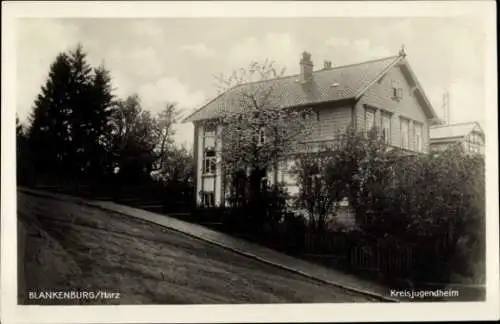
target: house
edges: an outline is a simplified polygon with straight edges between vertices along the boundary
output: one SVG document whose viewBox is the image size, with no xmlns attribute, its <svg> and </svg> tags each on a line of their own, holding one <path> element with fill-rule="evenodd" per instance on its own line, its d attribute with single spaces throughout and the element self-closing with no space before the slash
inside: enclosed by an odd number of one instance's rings
<svg viewBox="0 0 500 324">
<path fill-rule="evenodd" d="M 306 107 L 313 109 L 317 115 L 313 122 L 312 133 L 304 141 L 311 145 L 335 143 L 337 134 L 343 133 L 349 126 L 359 130 L 371 129 L 375 125 L 381 130 L 388 145 L 416 152 L 429 152 L 429 127 L 437 122 L 437 116 L 408 62 L 403 48 L 398 55 L 354 64 L 334 67 L 327 61 L 322 69 L 314 70 L 310 53 L 304 52 L 300 61 L 300 74 L 273 79 L 273 86 L 277 90 L 276 105 L 284 109 Z M 196 164 L 197 203 L 209 206 L 225 204 L 224 185 L 217 152 L 220 147 L 220 141 L 216 141 L 221 131 L 221 126 L 213 123 L 221 110 L 236 110 L 233 99 L 246 87 L 251 87 L 253 83 L 246 83 L 232 88 L 212 100 L 185 118 L 184 122 L 192 122 L 194 126 L 194 153 Z M 268 179 L 275 179 L 286 184 L 291 192 L 297 191 L 296 182 L 287 172 L 289 166 L 284 166 L 273 175 L 268 175 Z"/>
<path fill-rule="evenodd" d="M 466 153 L 470 153 L 472 154 L 476 153 L 484 155 L 485 135 L 479 123 L 475 122 L 465 122 L 446 125 L 435 125 L 430 128 L 430 151 L 442 151 L 454 145 L 460 145 Z"/>
</svg>

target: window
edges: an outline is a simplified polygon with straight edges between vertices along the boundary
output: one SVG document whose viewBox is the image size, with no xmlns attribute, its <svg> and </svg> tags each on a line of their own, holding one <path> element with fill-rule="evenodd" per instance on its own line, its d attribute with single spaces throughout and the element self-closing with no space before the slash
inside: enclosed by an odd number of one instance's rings
<svg viewBox="0 0 500 324">
<path fill-rule="evenodd" d="M 309 110 L 311 111 L 305 111 L 300 113 L 302 120 L 312 122 L 312 119 L 315 114 L 316 117 L 316 121 L 319 121 L 320 119 L 320 115 L 319 111 L 313 110 Z"/>
<path fill-rule="evenodd" d="M 421 152 L 423 151 L 423 128 L 422 124 L 416 123 L 414 125 L 415 146 L 416 151 Z"/>
<path fill-rule="evenodd" d="M 320 184 L 321 172 L 319 164 L 315 162 L 313 162 L 305 166 L 305 172 L 304 177 L 303 182 L 304 180 L 303 187 L 304 191 L 309 193 L 314 191 L 320 188 L 319 185 Z"/>
<path fill-rule="evenodd" d="M 215 205 L 215 197 L 214 192 L 205 191 L 207 192 L 202 192 L 202 205 L 205 207 L 214 207 Z"/>
<path fill-rule="evenodd" d="M 216 149 L 215 148 L 216 144 L 216 140 L 215 136 L 206 136 L 204 139 L 204 148 L 210 150 Z"/>
<path fill-rule="evenodd" d="M 262 191 L 266 191 L 268 189 L 269 185 L 269 183 L 267 177 L 265 177 L 261 179 L 261 189 Z"/>
<path fill-rule="evenodd" d="M 204 139 L 203 144 L 205 149 L 214 149 L 215 147 L 216 133 L 216 124 L 214 123 L 206 123 L 204 127 L 204 131 L 203 136 L 204 134 Z"/>
<path fill-rule="evenodd" d="M 476 132 L 474 132 L 469 135 L 467 140 L 466 140 L 468 147 L 468 151 L 472 153 L 481 153 L 483 145 L 484 145 L 483 140 L 480 134 Z"/>
<path fill-rule="evenodd" d="M 381 134 L 382 138 L 386 144 L 390 144 L 391 142 L 391 114 L 382 111 L 381 116 Z"/>
<path fill-rule="evenodd" d="M 297 181 L 296 178 L 296 172 L 295 174 L 296 169 L 295 162 L 289 160 L 284 163 L 282 174 L 282 182 L 286 185 L 295 185 Z"/>
<path fill-rule="evenodd" d="M 369 132 L 376 126 L 375 121 L 375 110 L 370 108 L 366 108 L 365 111 L 365 130 L 367 134 Z"/>
<path fill-rule="evenodd" d="M 393 91 L 393 99 L 398 100 L 400 100 L 402 98 L 403 94 L 403 89 L 399 87 L 395 86 L 394 85 L 392 89 Z"/>
<path fill-rule="evenodd" d="M 474 144 L 481 145 L 482 143 L 481 136 L 477 133 L 473 133 L 469 136 L 471 136 L 471 142 Z"/>
<path fill-rule="evenodd" d="M 205 137 L 210 136 L 215 136 L 216 134 L 216 124 L 214 123 L 207 123 L 204 127 L 204 135 Z"/>
<path fill-rule="evenodd" d="M 404 118 L 400 118 L 400 123 L 401 143 L 401 148 L 408 149 L 409 149 L 409 120 Z"/>
<path fill-rule="evenodd" d="M 258 145 L 262 145 L 266 142 L 266 138 L 265 129 L 266 128 L 262 127 L 259 129 L 258 136 Z"/>
<path fill-rule="evenodd" d="M 206 174 L 214 174 L 216 171 L 216 155 L 215 150 L 206 150 L 205 153 L 203 167 L 203 173 Z"/>
</svg>

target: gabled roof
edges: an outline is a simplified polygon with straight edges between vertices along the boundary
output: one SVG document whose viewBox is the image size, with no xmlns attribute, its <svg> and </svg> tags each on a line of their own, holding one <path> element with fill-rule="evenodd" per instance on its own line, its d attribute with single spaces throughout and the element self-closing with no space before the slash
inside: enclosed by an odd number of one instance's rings
<svg viewBox="0 0 500 324">
<path fill-rule="evenodd" d="M 183 122 L 192 122 L 209 119 L 216 118 L 220 111 L 229 111 L 236 112 L 238 104 L 234 104 L 241 100 L 241 93 L 253 93 L 251 89 L 267 82 L 271 83 L 274 88 L 272 97 L 273 103 L 276 107 L 287 108 L 343 100 L 358 99 L 377 81 L 399 62 L 408 67 L 404 54 L 350 65 L 340 66 L 314 71 L 312 79 L 309 83 L 300 83 L 299 74 L 270 80 L 242 84 L 229 89 L 189 115 Z M 423 93 L 423 89 L 419 90 L 425 100 L 423 104 L 428 105 L 426 113 L 430 119 L 436 118 L 436 114 Z M 414 81 L 419 88 L 418 81 Z"/>
<path fill-rule="evenodd" d="M 461 123 L 446 125 L 434 126 L 430 128 L 429 132 L 430 140 L 437 140 L 441 139 L 454 138 L 465 137 L 474 130 L 476 130 L 484 136 L 484 133 L 478 122 L 465 122 Z"/>
</svg>

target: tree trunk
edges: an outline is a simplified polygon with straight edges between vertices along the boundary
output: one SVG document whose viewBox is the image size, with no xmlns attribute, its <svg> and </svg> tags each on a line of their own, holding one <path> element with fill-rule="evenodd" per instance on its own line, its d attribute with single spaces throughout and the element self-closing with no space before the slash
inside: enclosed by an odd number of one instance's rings
<svg viewBox="0 0 500 324">
<path fill-rule="evenodd" d="M 258 231 L 262 226 L 265 220 L 265 201 L 262 188 L 262 181 L 266 173 L 264 169 L 256 167 L 251 171 L 250 176 L 249 209 L 251 216 L 254 229 Z"/>
</svg>

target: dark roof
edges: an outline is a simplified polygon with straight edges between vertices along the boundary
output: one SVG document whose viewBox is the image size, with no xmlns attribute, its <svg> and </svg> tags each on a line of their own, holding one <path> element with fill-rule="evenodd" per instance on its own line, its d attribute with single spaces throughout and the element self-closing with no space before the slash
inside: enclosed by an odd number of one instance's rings
<svg viewBox="0 0 500 324">
<path fill-rule="evenodd" d="M 295 75 L 258 82 L 247 83 L 235 86 L 212 100 L 186 117 L 183 122 L 192 122 L 215 118 L 223 111 L 237 112 L 242 93 L 253 93 L 252 89 L 271 82 L 274 88 L 272 98 L 274 105 L 283 108 L 289 108 L 299 106 L 316 104 L 320 103 L 359 98 L 367 89 L 395 65 L 405 59 L 403 55 L 389 57 L 350 65 L 340 66 L 314 71 L 312 80 L 308 83 L 302 83 L 298 80 L 300 75 Z"/>
<path fill-rule="evenodd" d="M 480 127 L 479 123 L 475 122 L 465 122 L 459 123 L 446 125 L 434 126 L 429 129 L 430 140 L 437 140 L 441 139 L 450 138 L 465 137 L 474 130 L 480 131 L 478 133 L 484 134 L 481 127 Z"/>
</svg>

